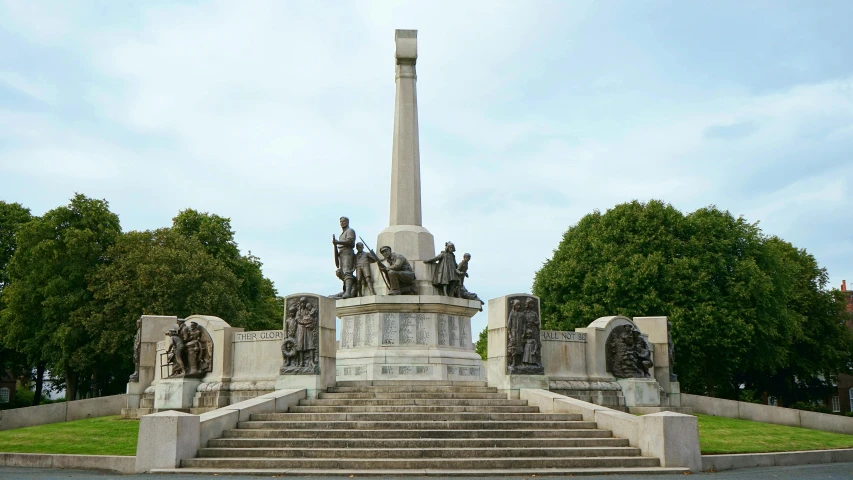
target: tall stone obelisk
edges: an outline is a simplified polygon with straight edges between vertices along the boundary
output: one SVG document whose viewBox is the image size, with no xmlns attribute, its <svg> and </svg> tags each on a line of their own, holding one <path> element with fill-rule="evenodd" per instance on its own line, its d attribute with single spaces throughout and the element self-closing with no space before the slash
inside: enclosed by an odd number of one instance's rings
<svg viewBox="0 0 853 480">
<path fill-rule="evenodd" d="M 378 235 L 377 248 L 388 245 L 395 252 L 404 255 L 414 270 L 416 294 L 391 295 L 376 264 L 371 266 L 375 295 L 336 300 L 336 314 L 340 320 L 340 341 L 336 355 L 336 381 L 347 381 L 481 381 L 486 377 L 482 359 L 474 350 L 470 319 L 481 309 L 481 301 L 440 295 L 432 283 L 433 265 L 423 263 L 436 255 L 433 235 L 422 226 L 420 168 L 415 64 L 417 59 L 416 30 L 396 30 L 396 96 L 395 103 L 389 226 Z"/>
<path fill-rule="evenodd" d="M 418 115 L 416 86 L 417 30 L 395 30 L 396 89 L 393 136 L 389 226 L 378 235 L 377 246 L 388 245 L 393 251 L 403 254 L 409 261 L 421 261 L 434 257 L 435 253 L 434 237 L 422 224 Z"/>
</svg>

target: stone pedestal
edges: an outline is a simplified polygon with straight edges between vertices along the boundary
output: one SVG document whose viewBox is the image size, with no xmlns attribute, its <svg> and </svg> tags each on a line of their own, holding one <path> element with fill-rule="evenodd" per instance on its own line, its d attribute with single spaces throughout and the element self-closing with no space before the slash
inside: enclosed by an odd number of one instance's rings
<svg viewBox="0 0 853 480">
<path fill-rule="evenodd" d="M 484 375 L 482 360 L 473 348 L 470 318 L 480 310 L 480 302 L 434 295 L 400 295 L 396 296 L 371 296 L 340 300 L 336 304 L 336 314 L 341 320 L 340 348 L 337 353 L 337 381 L 413 380 L 483 381 Z"/>
<path fill-rule="evenodd" d="M 293 302 L 303 297 L 316 300 L 318 313 L 318 355 L 319 361 L 317 374 L 300 374 L 290 373 L 279 375 L 275 383 L 275 390 L 290 389 L 306 389 L 307 398 L 316 398 L 318 392 L 335 385 L 335 372 L 337 343 L 335 339 L 335 300 L 325 296 L 307 293 L 289 295 L 285 299 L 285 310 Z M 279 354 L 279 365 L 283 364 L 285 358 Z M 286 324 L 283 330 L 287 331 Z"/>
<path fill-rule="evenodd" d="M 616 381 L 621 385 L 626 407 L 659 407 L 661 404 L 660 392 L 661 388 L 656 380 L 649 378 L 623 378 Z"/>
<path fill-rule="evenodd" d="M 534 297 L 528 294 L 512 294 L 488 300 L 488 386 L 496 388 L 503 393 L 507 394 L 509 398 L 518 398 L 520 388 L 538 388 L 547 390 L 549 386 L 547 375 L 536 375 L 512 374 L 508 373 L 508 365 L 512 362 L 507 353 L 507 345 L 508 337 L 507 320 L 509 312 L 508 301 L 509 297 L 517 297 L 521 296 Z"/>
<path fill-rule="evenodd" d="M 126 392 L 128 394 L 126 406 L 122 411 L 123 418 L 136 418 L 135 411 L 141 407 L 141 401 L 146 389 L 150 386 L 157 376 L 158 363 L 157 352 L 157 343 L 162 341 L 165 337 L 165 332 L 177 322 L 177 316 L 162 316 L 142 315 L 140 319 L 140 352 L 138 376 L 137 381 L 128 382 Z"/>
<path fill-rule="evenodd" d="M 197 378 L 166 378 L 160 380 L 155 387 L 155 393 L 154 408 L 157 410 L 182 409 L 190 409 L 193 405 L 193 400 L 196 394 L 196 390 L 201 383 L 201 379 Z"/>
</svg>

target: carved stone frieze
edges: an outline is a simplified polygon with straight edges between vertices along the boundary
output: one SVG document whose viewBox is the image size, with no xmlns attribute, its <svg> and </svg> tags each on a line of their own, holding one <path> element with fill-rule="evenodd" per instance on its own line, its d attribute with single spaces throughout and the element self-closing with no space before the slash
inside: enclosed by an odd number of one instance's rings
<svg viewBox="0 0 853 480">
<path fill-rule="evenodd" d="M 170 368 L 170 378 L 179 377 L 193 378 L 202 377 L 213 369 L 213 354 L 214 346 L 212 338 L 205 328 L 192 321 L 188 326 L 185 319 L 178 319 L 178 323 L 166 333 L 170 338 L 167 350 L 167 358 Z"/>
<path fill-rule="evenodd" d="M 512 296 L 507 298 L 509 314 L 507 320 L 507 355 L 508 361 L 507 374 L 544 375 L 544 369 L 541 358 L 541 341 L 540 337 L 541 323 L 539 311 L 539 301 L 533 296 Z"/>
<path fill-rule="evenodd" d="M 606 369 L 618 378 L 651 378 L 649 370 L 653 365 L 651 348 L 645 339 L 641 336 L 641 332 L 634 325 L 624 324 L 613 328 L 605 343 L 605 349 Z"/>
<path fill-rule="evenodd" d="M 306 295 L 299 297 L 292 297 L 288 299 L 286 307 L 285 330 L 285 337 L 282 347 L 282 352 L 284 363 L 280 370 L 281 375 L 320 375 L 319 358 L 319 299 L 315 296 Z"/>
</svg>

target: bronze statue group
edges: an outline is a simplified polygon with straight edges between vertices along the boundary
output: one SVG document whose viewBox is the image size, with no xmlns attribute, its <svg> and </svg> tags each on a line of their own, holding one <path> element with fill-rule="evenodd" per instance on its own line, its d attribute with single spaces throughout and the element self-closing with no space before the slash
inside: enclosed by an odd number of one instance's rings
<svg viewBox="0 0 853 480">
<path fill-rule="evenodd" d="M 364 241 L 356 242 L 356 233 L 349 225 L 349 219 L 341 216 L 340 224 L 342 231 L 338 238 L 332 237 L 337 277 L 343 282 L 343 290 L 332 298 L 343 299 L 376 294 L 372 282 L 370 264 L 376 263 L 382 276 L 388 295 L 418 295 L 415 285 L 415 273 L 410 263 L 403 255 L 393 252 L 389 246 L 382 246 L 379 250 L 381 257 L 368 247 Z M 464 285 L 464 279 L 469 276 L 467 272 L 471 254 L 465 253 L 461 262 L 457 263 L 455 256 L 455 245 L 451 242 L 447 242 L 443 251 L 435 257 L 423 262 L 434 265 L 432 283 L 438 290 L 440 295 L 475 300 L 482 302 L 476 294 L 467 290 Z"/>
</svg>

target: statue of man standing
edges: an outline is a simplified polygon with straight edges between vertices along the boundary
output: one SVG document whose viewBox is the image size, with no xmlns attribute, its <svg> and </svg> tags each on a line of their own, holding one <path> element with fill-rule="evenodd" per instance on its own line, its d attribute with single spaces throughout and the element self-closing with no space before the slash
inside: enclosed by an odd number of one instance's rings
<svg viewBox="0 0 853 480">
<path fill-rule="evenodd" d="M 356 232 L 349 227 L 349 219 L 346 217 L 340 217 L 340 224 L 342 231 L 338 239 L 332 241 L 336 246 L 340 263 L 339 268 L 344 285 L 344 289 L 340 298 L 350 298 L 356 296 L 355 289 L 355 279 L 354 275 L 355 267 L 355 254 L 353 250 L 356 240 Z"/>
</svg>

